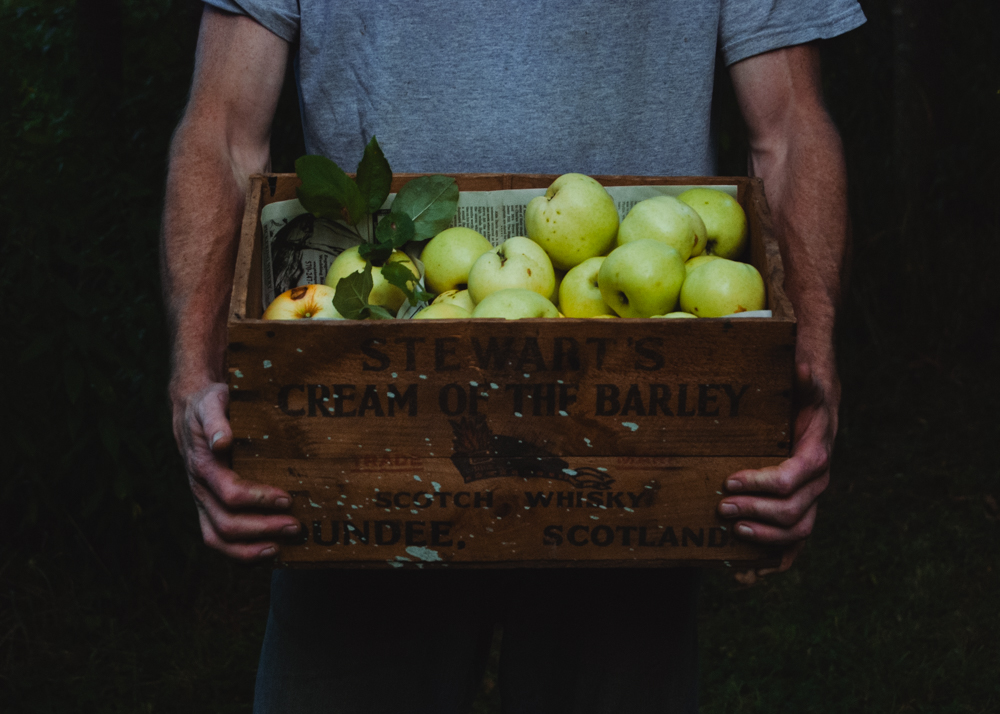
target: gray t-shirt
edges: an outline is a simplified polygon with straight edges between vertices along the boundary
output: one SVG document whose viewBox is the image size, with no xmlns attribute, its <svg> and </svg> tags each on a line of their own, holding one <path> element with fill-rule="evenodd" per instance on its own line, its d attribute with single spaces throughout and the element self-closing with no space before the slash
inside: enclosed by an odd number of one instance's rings
<svg viewBox="0 0 1000 714">
<path fill-rule="evenodd" d="M 220 9 L 248 15 L 295 46 L 295 64 L 307 152 L 328 156 L 349 171 L 357 164 L 368 141 L 375 134 L 395 172 L 488 172 L 665 175 L 711 175 L 715 169 L 709 130 L 716 50 L 728 65 L 761 52 L 842 34 L 866 21 L 856 0 L 663 0 L 659 2 L 590 0 L 515 1 L 451 0 L 406 0 L 399 2 L 276 0 L 206 0 Z"/>
</svg>

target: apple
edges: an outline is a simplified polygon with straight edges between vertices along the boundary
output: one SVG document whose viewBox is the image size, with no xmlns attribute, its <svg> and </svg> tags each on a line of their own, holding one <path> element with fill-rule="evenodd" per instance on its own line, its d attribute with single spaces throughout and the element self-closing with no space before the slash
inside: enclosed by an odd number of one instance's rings
<svg viewBox="0 0 1000 714">
<path fill-rule="evenodd" d="M 651 316 L 654 318 L 697 318 L 697 316 L 687 312 L 680 311 L 676 311 L 662 315 L 657 315 Z"/>
<path fill-rule="evenodd" d="M 650 238 L 628 242 L 612 251 L 604 260 L 599 270 L 598 279 L 599 288 L 604 301 L 621 317 L 645 318 L 673 311 L 685 279 L 684 261 L 676 249 L 661 241 Z"/>
<path fill-rule="evenodd" d="M 562 282 L 566 275 L 567 271 L 556 269 L 554 270 L 555 280 L 555 284 L 553 294 L 550 300 L 559 308 L 559 295 Z"/>
<path fill-rule="evenodd" d="M 471 313 L 455 303 L 444 302 L 440 303 L 435 302 L 416 313 L 412 319 L 466 319 L 471 317 Z"/>
<path fill-rule="evenodd" d="M 454 304 L 464 309 L 471 314 L 476 304 L 472 300 L 468 290 L 450 290 L 442 293 L 433 300 L 432 304 L 439 304 L 443 303 Z"/>
<path fill-rule="evenodd" d="M 405 294 L 397 287 L 388 282 L 382 275 L 380 266 L 374 266 L 372 271 L 373 287 L 368 299 L 369 304 L 382 306 L 390 312 L 395 313 L 406 299 Z M 366 260 L 358 254 L 358 246 L 354 246 L 345 250 L 335 258 L 330 267 L 324 282 L 328 286 L 335 289 L 341 279 L 353 273 L 363 272 Z M 405 264 L 415 276 L 420 274 L 418 269 L 406 253 L 394 249 L 387 262 L 399 262 Z M 415 284 L 411 281 L 411 289 Z"/>
<path fill-rule="evenodd" d="M 533 318 L 554 318 L 559 317 L 559 311 L 552 302 L 533 290 L 522 288 L 508 288 L 491 293 L 478 303 L 472 314 L 473 318 L 501 318 L 510 319 Z"/>
<path fill-rule="evenodd" d="M 455 289 L 463 289 L 467 286 L 469 270 L 479 257 L 494 247 L 483 235 L 472 229 L 463 227 L 451 227 L 434 236 L 423 249 L 420 258 L 425 270 L 425 283 L 429 291 L 438 294 Z"/>
<path fill-rule="evenodd" d="M 765 308 L 766 300 L 765 286 L 760 273 L 750 264 L 721 258 L 706 263 L 693 270 L 685 281 L 680 296 L 681 309 L 701 317 L 718 317 L 746 311 L 761 310 Z"/>
<path fill-rule="evenodd" d="M 719 256 L 723 258 L 734 259 L 741 254 L 746 244 L 747 236 L 747 224 L 745 212 L 737 200 L 724 191 L 706 188 L 694 188 L 684 192 L 678 196 L 679 200 L 690 206 L 699 213 L 707 229 L 708 239 L 705 249 L 706 254 Z"/>
<path fill-rule="evenodd" d="M 655 239 L 675 248 L 684 261 L 702 252 L 707 236 L 704 224 L 696 211 L 672 196 L 657 196 L 639 202 L 633 206 L 622 222 L 618 233 L 617 244 L 621 246 L 634 241 L 646 239 Z"/>
<path fill-rule="evenodd" d="M 598 285 L 598 271 L 606 258 L 600 256 L 587 259 L 567 272 L 559 288 L 559 309 L 568 317 L 594 317 L 600 315 L 606 315 L 615 314 L 613 310 L 605 303 Z"/>
<path fill-rule="evenodd" d="M 535 291 L 547 300 L 553 296 L 555 285 L 554 269 L 548 256 L 540 245 L 526 237 L 516 236 L 510 238 L 497 247 L 479 257 L 469 273 L 468 287 L 471 298 L 477 305 L 488 295 L 499 290 L 510 288 L 523 288 Z"/>
<path fill-rule="evenodd" d="M 702 254 L 691 258 L 685 263 L 686 273 L 688 275 L 698 266 L 710 261 L 719 259 L 720 256 Z"/>
<path fill-rule="evenodd" d="M 266 309 L 263 315 L 263 319 L 271 320 L 306 319 L 344 319 L 333 306 L 334 289 L 324 285 L 313 284 L 296 287 L 277 296 Z"/>
<path fill-rule="evenodd" d="M 545 195 L 530 200 L 525 211 L 525 226 L 528 238 L 539 244 L 549 256 L 555 268 L 567 270 L 589 258 L 603 254 L 613 245 L 619 226 L 619 217 L 613 199 L 599 182 L 588 176 L 576 173 L 568 173 L 557 178 L 548 188 Z"/>
</svg>

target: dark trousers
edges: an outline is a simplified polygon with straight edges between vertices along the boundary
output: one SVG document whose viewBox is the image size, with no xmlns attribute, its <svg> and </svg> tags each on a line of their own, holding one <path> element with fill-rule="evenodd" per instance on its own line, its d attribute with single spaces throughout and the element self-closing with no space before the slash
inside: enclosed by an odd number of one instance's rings
<svg viewBox="0 0 1000 714">
<path fill-rule="evenodd" d="M 257 679 L 254 713 L 447 714 L 466 714 L 480 686 L 495 622 L 504 624 L 499 683 L 504 714 L 621 713 L 697 714 L 697 646 L 696 623 L 697 571 L 690 569 L 628 569 L 373 571 L 347 570 L 276 570 L 272 580 L 271 608 Z"/>
</svg>

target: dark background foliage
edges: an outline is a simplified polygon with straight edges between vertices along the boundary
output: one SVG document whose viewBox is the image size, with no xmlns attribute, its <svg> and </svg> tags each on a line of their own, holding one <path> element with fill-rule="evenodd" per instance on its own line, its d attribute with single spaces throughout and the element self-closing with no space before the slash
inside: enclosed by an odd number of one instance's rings
<svg viewBox="0 0 1000 714">
<path fill-rule="evenodd" d="M 267 570 L 229 564 L 203 548 L 171 434 L 165 395 L 167 346 L 157 270 L 157 242 L 168 141 L 185 101 L 200 10 L 198 3 L 166 0 L 1 0 L 0 33 L 5 56 L 0 68 L 0 170 L 2 394 L 6 423 L 0 502 L 0 710 L 14 712 L 248 711 L 267 598 Z M 829 107 L 845 138 L 854 231 L 853 271 L 843 310 L 840 351 L 845 392 L 833 485 L 824 499 L 816 532 L 794 571 L 745 589 L 720 572 L 707 575 L 702 611 L 703 712 L 983 712 L 1000 710 L 998 511 L 1000 478 L 997 362 L 1000 248 L 998 5 L 993 1 L 861 0 L 870 22 L 860 30 L 824 44 L 824 79 Z M 724 72 L 719 72 L 718 129 L 722 173 L 745 173 L 745 138 Z M 274 127 L 274 169 L 288 170 L 303 151 L 295 97 L 289 81 Z M 476 710 L 496 711 L 495 667 L 488 672 Z"/>
</svg>

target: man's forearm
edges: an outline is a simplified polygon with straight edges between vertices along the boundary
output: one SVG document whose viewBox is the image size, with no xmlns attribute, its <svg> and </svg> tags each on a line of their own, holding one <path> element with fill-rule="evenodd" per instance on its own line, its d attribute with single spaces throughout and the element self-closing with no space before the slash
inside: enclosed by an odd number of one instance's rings
<svg viewBox="0 0 1000 714">
<path fill-rule="evenodd" d="M 805 357 L 815 362 L 814 369 L 824 367 L 832 370 L 833 331 L 840 298 L 849 228 L 846 193 L 846 174 L 839 134 L 822 107 L 803 109 L 799 115 L 788 116 L 789 127 L 781 139 L 762 140 L 751 147 L 751 172 L 763 179 L 776 234 L 780 243 L 785 272 L 785 289 L 795 309 L 798 322 L 800 361 Z"/>
<path fill-rule="evenodd" d="M 184 122 L 178 129 L 172 144 L 161 239 L 161 274 L 172 340 L 172 393 L 185 393 L 204 386 L 208 381 L 221 381 L 225 340 L 225 319 L 232 280 L 237 232 L 244 202 L 243 194 L 231 168 L 224 148 L 204 139 L 190 122 Z"/>
</svg>

